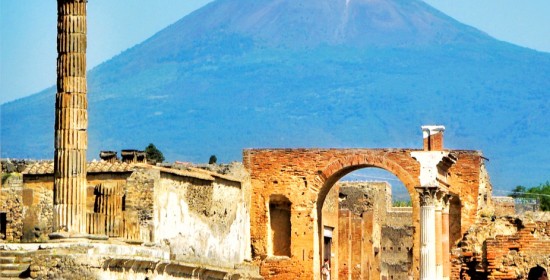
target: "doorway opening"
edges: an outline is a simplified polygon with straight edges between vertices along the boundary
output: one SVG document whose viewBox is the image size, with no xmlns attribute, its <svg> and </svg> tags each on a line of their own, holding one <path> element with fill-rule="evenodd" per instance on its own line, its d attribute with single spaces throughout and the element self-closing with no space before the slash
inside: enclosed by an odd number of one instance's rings
<svg viewBox="0 0 550 280">
<path fill-rule="evenodd" d="M 0 213 L 0 239 L 6 239 L 7 229 L 7 213 Z"/>
</svg>

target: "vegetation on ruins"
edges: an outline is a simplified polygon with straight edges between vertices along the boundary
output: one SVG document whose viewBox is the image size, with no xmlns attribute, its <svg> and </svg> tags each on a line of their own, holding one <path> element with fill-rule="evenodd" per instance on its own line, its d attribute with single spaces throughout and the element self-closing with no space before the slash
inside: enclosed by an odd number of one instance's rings
<svg viewBox="0 0 550 280">
<path fill-rule="evenodd" d="M 11 176 L 11 173 L 2 173 L 1 176 L 1 184 L 4 185 L 9 177 Z"/>
<path fill-rule="evenodd" d="M 515 188 L 510 196 L 515 198 L 536 199 L 540 206 L 540 210 L 545 211 L 550 211 L 550 180 L 544 183 L 534 187 L 528 188 L 520 185 Z"/>
<path fill-rule="evenodd" d="M 215 164 L 217 163 L 217 159 L 216 155 L 211 155 L 209 159 L 208 165 L 209 164 Z"/>
<path fill-rule="evenodd" d="M 395 207 L 412 207 L 412 202 L 409 200 L 396 200 L 392 202 L 392 206 Z"/>
<path fill-rule="evenodd" d="M 163 153 L 152 143 L 150 143 L 145 149 L 145 151 L 147 158 L 148 161 L 154 163 L 160 163 L 164 161 L 165 159 Z"/>
</svg>

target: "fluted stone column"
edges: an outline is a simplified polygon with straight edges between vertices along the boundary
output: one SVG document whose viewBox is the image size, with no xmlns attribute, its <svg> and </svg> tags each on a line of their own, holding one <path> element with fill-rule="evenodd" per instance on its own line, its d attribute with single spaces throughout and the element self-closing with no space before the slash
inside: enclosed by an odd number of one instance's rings
<svg viewBox="0 0 550 280">
<path fill-rule="evenodd" d="M 417 187 L 421 204 L 420 215 L 421 213 L 420 222 L 420 232 L 421 236 L 420 245 L 420 280 L 432 280 L 436 279 L 436 240 L 435 236 L 436 232 L 435 216 L 436 202 L 436 194 L 439 187 Z"/>
<path fill-rule="evenodd" d="M 86 8 L 87 0 L 58 0 L 58 22 L 57 49 L 58 53 L 57 64 L 57 85 L 55 123 L 54 188 L 54 216 L 52 237 L 77 237 L 86 233 L 86 162 L 87 140 L 87 117 L 86 54 L 86 35 L 87 31 L 86 16 Z"/>
<path fill-rule="evenodd" d="M 436 204 L 435 215 L 435 227 L 436 261 L 436 275 L 435 279 L 441 280 L 443 276 L 443 257 L 442 234 L 442 198 L 437 198 Z"/>
<path fill-rule="evenodd" d="M 438 125 L 430 125 L 428 126 L 422 126 L 423 136 L 423 151 L 415 151 L 411 152 L 411 157 L 415 158 L 420 164 L 419 176 L 420 186 L 416 188 L 418 189 L 421 206 L 420 228 L 421 236 L 420 273 L 420 279 L 443 279 L 445 275 L 450 275 L 449 252 L 449 226 L 448 203 L 446 215 L 443 214 L 444 206 L 448 201 L 448 188 L 447 177 L 448 169 L 454 162 L 453 156 L 449 156 L 449 152 L 443 150 L 443 133 L 446 127 Z"/>
<path fill-rule="evenodd" d="M 451 195 L 446 195 L 443 199 L 442 222 L 442 237 L 441 242 L 443 250 L 442 252 L 443 264 L 443 274 L 442 276 L 443 280 L 449 280 L 451 275 L 450 254 L 450 235 L 449 237 L 450 230 L 449 225 L 450 227 L 449 220 L 449 210 Z"/>
</svg>

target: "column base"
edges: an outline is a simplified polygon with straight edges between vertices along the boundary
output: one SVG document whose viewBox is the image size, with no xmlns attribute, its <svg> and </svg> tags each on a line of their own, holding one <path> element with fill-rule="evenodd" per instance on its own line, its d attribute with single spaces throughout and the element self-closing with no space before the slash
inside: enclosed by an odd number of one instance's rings
<svg viewBox="0 0 550 280">
<path fill-rule="evenodd" d="M 83 239 L 86 240 L 109 240 L 108 236 L 104 235 L 96 235 L 84 233 L 80 233 L 60 232 L 56 232 L 49 234 L 50 241 L 51 240 L 68 240 L 66 241 L 79 239 L 81 240 Z"/>
</svg>

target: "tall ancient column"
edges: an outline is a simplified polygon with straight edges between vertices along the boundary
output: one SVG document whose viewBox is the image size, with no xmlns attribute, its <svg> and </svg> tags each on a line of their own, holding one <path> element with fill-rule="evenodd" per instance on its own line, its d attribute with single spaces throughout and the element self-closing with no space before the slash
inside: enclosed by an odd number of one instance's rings
<svg viewBox="0 0 550 280">
<path fill-rule="evenodd" d="M 437 197 L 435 213 L 435 239 L 436 249 L 435 247 L 436 253 L 436 279 L 441 280 L 443 276 L 443 257 L 442 234 L 442 197 Z"/>
<path fill-rule="evenodd" d="M 444 126 L 422 126 L 424 142 L 424 150 L 411 152 L 411 156 L 417 160 L 420 164 L 419 177 L 420 185 L 416 188 L 419 194 L 421 207 L 420 211 L 421 215 L 420 220 L 421 247 L 420 260 L 420 279 L 425 280 L 441 279 L 443 272 L 442 264 L 441 237 L 442 232 L 441 228 L 442 216 L 441 209 L 436 214 L 436 210 L 438 203 L 438 199 L 441 192 L 439 179 L 445 180 L 438 167 L 444 158 L 448 156 L 448 152 L 443 151 L 443 138 Z"/>
<path fill-rule="evenodd" d="M 86 162 L 87 140 L 86 53 L 86 35 L 87 31 L 86 16 L 86 8 L 87 0 L 58 0 L 58 22 L 57 49 L 58 53 L 57 64 L 57 87 L 55 121 L 54 190 L 54 218 L 52 238 L 61 237 L 77 237 L 86 233 Z"/>
<path fill-rule="evenodd" d="M 450 261 L 450 248 L 449 244 L 450 240 L 449 232 L 450 234 L 449 221 L 449 212 L 450 202 L 451 196 L 446 194 L 443 199 L 442 222 L 442 238 L 441 242 L 442 246 L 443 270 L 442 280 L 449 280 L 451 272 L 450 269 L 451 268 Z"/>
<path fill-rule="evenodd" d="M 420 244 L 421 245 L 420 252 L 420 280 L 432 280 L 436 279 L 436 232 L 435 228 L 436 226 L 435 221 L 436 195 L 438 187 L 416 187 L 419 194 L 421 204 L 420 215 L 421 213 L 420 222 L 420 233 L 421 237 Z"/>
</svg>

